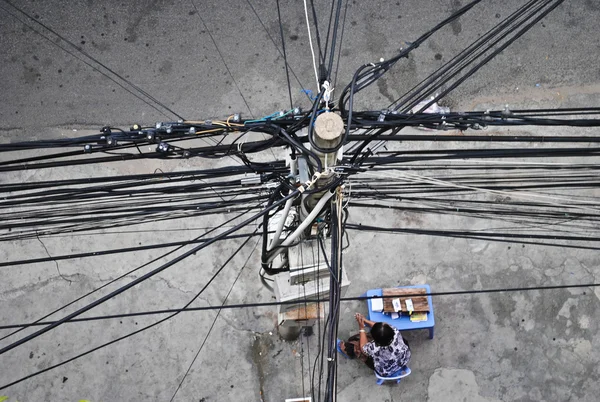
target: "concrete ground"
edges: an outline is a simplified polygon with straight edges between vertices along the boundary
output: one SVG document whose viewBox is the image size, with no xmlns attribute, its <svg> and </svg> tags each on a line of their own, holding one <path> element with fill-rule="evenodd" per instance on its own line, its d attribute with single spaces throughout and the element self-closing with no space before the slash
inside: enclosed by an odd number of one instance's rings
<svg viewBox="0 0 600 402">
<path fill-rule="evenodd" d="M 15 3 L 28 17 L 3 0 L 0 4 L 0 84 L 3 95 L 0 105 L 0 142 L 73 136 L 108 124 L 118 126 L 176 119 L 165 107 L 187 118 L 205 119 L 237 112 L 257 117 L 288 106 L 283 59 L 275 46 L 281 44 L 274 2 L 174 2 L 170 1 L 96 2 L 23 1 Z M 373 374 L 351 361 L 339 361 L 338 401 L 596 401 L 600 391 L 598 337 L 600 290 L 581 289 L 436 297 L 436 339 L 428 340 L 425 332 L 407 333 L 413 351 L 412 374 L 398 386 L 376 386 Z M 198 350 L 203 347 L 174 399 L 182 401 L 279 401 L 308 394 L 318 340 L 314 336 L 287 343 L 277 336 L 275 308 L 184 314 L 126 340 L 0 392 L 12 401 L 170 401 Z M 596 251 L 437 237 L 352 232 L 344 260 L 351 284 L 347 296 L 358 296 L 367 289 L 393 285 L 427 283 L 436 291 L 598 282 L 600 275 Z M 445 100 L 456 111 L 492 107 L 551 107 L 596 106 L 600 101 L 600 75 L 597 63 L 600 8 L 594 1 L 568 1 Z M 28 322 L 162 253 L 156 251 L 0 268 L 0 323 Z M 461 5 L 461 1 L 352 2 L 349 6 L 337 86 L 342 88 L 358 65 L 391 55 Z M 513 0 L 504 2 L 486 1 L 447 29 L 434 36 L 357 100 L 358 106 L 379 110 L 523 2 Z M 0 386 L 153 322 L 157 318 L 141 318 L 67 324 L 1 357 Z M 45 237 L 40 241 L 1 242 L 1 261 L 192 238 L 232 215 L 140 225 L 95 235 Z M 242 242 L 234 240 L 216 244 L 95 310 L 97 315 L 183 306 Z M 272 294 L 258 282 L 258 253 L 253 239 L 193 305 L 198 306 L 272 301 Z M 232 164 L 233 160 L 192 160 L 164 162 L 149 161 L 0 174 L 0 183 L 177 170 Z M 280 2 L 290 66 L 299 79 L 292 78 L 294 104 L 309 105 L 300 88 L 316 90 L 301 2 Z M 354 209 L 349 222 L 391 227 L 472 229 L 503 227 L 504 223 L 465 217 Z M 343 303 L 339 335 L 348 336 L 355 328 L 353 311 L 367 312 L 364 303 Z M 136 86 L 161 102 L 164 107 L 137 91 Z M 596 133 L 592 130 L 568 129 L 570 133 Z M 597 198 L 596 191 L 578 194 Z M 545 133 L 525 128 L 517 132 Z M 451 148 L 475 144 L 445 144 Z M 325 4 L 319 15 L 328 15 Z"/>
</svg>

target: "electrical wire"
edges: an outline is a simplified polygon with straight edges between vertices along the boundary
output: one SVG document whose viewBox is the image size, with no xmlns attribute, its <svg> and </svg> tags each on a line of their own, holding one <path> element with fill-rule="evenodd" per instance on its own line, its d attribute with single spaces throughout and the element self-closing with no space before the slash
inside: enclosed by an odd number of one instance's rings
<svg viewBox="0 0 600 402">
<path fill-rule="evenodd" d="M 89 296 L 107 287 L 128 276 L 133 274 L 143 268 L 170 255 L 171 254 L 178 251 L 184 247 L 184 245 L 182 245 L 161 255 L 111 280 L 99 287 L 94 289 L 66 304 L 37 319 L 34 323 L 38 323 L 54 314 L 67 308 Z M 254 206 L 226 221 L 222 224 L 212 228 L 204 233 L 196 237 L 194 240 L 198 240 L 221 228 L 246 214 L 252 210 L 257 208 L 259 206 Z M 0 340 L 1 341 L 21 331 L 19 330 L 10 333 L 1 337 Z"/>
<path fill-rule="evenodd" d="M 82 314 L 107 301 L 172 266 L 178 262 L 192 255 L 219 240 L 241 229 L 258 218 L 267 213 L 278 206 L 289 198 L 295 197 L 300 192 L 297 190 L 277 202 L 232 228 L 228 229 L 216 236 L 211 240 L 199 245 L 143 275 L 104 296 L 68 315 L 54 323 L 5 346 L 0 349 L 0 355 L 9 351 L 36 338 L 41 335 L 57 327 L 65 322 Z"/>
<path fill-rule="evenodd" d="M 319 74 L 317 69 L 316 58 L 313 45 L 309 19 L 308 14 L 307 0 L 303 0 L 304 5 L 304 9 L 306 22 L 308 34 L 310 50 L 311 50 L 313 66 L 316 80 L 316 86 L 318 90 L 320 88 L 319 81 Z"/>
<path fill-rule="evenodd" d="M 366 298 L 341 298 L 343 236 L 349 242 L 347 230 L 450 237 L 597 250 L 593 244 L 600 239 L 589 235 L 600 220 L 600 205 L 590 193 L 600 184 L 599 168 L 592 165 L 600 152 L 598 135 L 468 135 L 444 134 L 400 135 L 400 129 L 410 126 L 442 131 L 455 130 L 479 130 L 491 127 L 600 127 L 600 108 L 567 108 L 448 113 L 421 113 L 478 71 L 564 1 L 560 0 L 530 0 L 461 52 L 398 99 L 394 111 L 354 111 L 354 96 L 379 78 L 437 31 L 459 18 L 481 1 L 472 1 L 436 25 L 389 60 L 363 65 L 357 70 L 335 104 L 347 124 L 338 146 L 323 150 L 314 143 L 314 121 L 323 110 L 321 102 L 326 94 L 320 82 L 331 81 L 336 50 L 338 72 L 348 1 L 345 5 L 341 36 L 338 32 L 343 0 L 332 0 L 323 53 L 317 12 L 313 0 L 310 5 L 315 26 L 319 68 L 313 43 L 307 1 L 303 3 L 318 93 L 310 111 L 300 113 L 293 109 L 290 79 L 279 0 L 277 9 L 291 110 L 247 121 L 230 115 L 226 120 L 186 121 L 160 123 L 155 127 L 133 127 L 129 130 L 105 127 L 96 135 L 0 145 L 9 158 L 0 163 L 0 171 L 9 172 L 147 159 L 172 159 L 198 157 L 210 159 L 236 158 L 243 166 L 168 174 L 19 183 L 0 184 L 0 228 L 13 231 L 0 233 L 0 241 L 32 239 L 64 233 L 82 233 L 111 228 L 203 216 L 243 210 L 248 203 L 270 202 L 267 209 L 211 238 L 4 262 L 0 267 L 174 246 L 201 243 L 191 250 L 71 314 L 54 321 L 41 321 L 75 302 L 70 303 L 31 324 L 11 324 L 0 329 L 45 327 L 0 350 L 1 354 L 65 323 L 173 313 L 170 317 L 14 382 L 6 387 L 42 373 L 163 322 L 181 312 L 217 310 L 216 320 L 223 309 L 287 305 L 281 302 L 225 305 L 193 308 L 172 309 L 82 318 L 78 316 L 216 241 L 241 237 L 251 238 L 251 234 L 232 234 L 263 216 L 263 238 L 267 235 L 270 212 L 281 208 L 283 201 L 299 195 L 293 175 L 288 178 L 284 161 L 277 160 L 272 148 L 283 145 L 310 161 L 312 170 L 324 171 L 317 153 L 337 152 L 343 145 L 346 155 L 334 171 L 336 178 L 325 191 L 353 178 L 352 197 L 342 209 L 341 200 L 324 215 L 325 226 L 331 228 L 331 261 L 327 259 L 322 230 L 316 239 L 318 264 L 321 251 L 330 273 L 329 300 L 302 298 L 305 308 L 310 303 L 329 302 L 329 312 L 323 326 L 317 319 L 319 344 L 311 372 L 309 351 L 308 364 L 313 400 L 321 400 L 323 379 L 326 372 L 324 399 L 332 400 L 337 391 L 335 347 L 341 302 Z M 391 209 L 410 213 L 451 214 L 501 222 L 498 228 L 475 230 L 450 229 L 386 228 L 348 223 L 347 206 Z M 159 107 L 176 114 L 146 93 L 96 61 L 99 68 L 66 47 L 57 45 L 159 111 Z M 591 287 L 599 284 L 557 286 L 430 293 L 434 296 Z M 513 148 L 474 149 L 445 149 L 434 144 L 449 141 L 472 142 L 478 147 L 485 142 L 522 143 Z M 418 149 L 378 150 L 384 143 L 402 141 L 425 146 Z M 244 186 L 240 175 L 248 173 L 261 175 L 256 187 Z M 590 163 L 546 162 L 547 158 L 589 158 Z M 174 394 L 174 398 L 211 333 L 212 326 Z M 269 150 L 274 156 L 271 162 L 249 156 Z M 263 134 L 264 141 L 249 141 L 249 133 Z M 227 70 L 232 75 L 210 31 L 208 32 Z M 156 152 L 141 152 L 144 145 L 157 146 Z M 304 392 L 304 352 L 302 343 L 302 387 Z M 198 140 L 215 142 L 206 146 L 195 146 Z M 270 268 L 261 267 L 258 275 L 263 278 Z M 461 174 L 445 174 L 448 168 L 457 169 Z M 29 27 L 17 15 L 0 7 Z M 527 143 L 538 143 L 539 148 L 526 147 Z M 247 1 L 265 30 L 255 8 Z M 304 195 L 325 189 L 307 190 Z M 560 144 L 551 148 L 542 143 Z M 90 153 L 107 155 L 90 157 Z"/>
<path fill-rule="evenodd" d="M 0 8 L 37 34 L 52 44 L 74 57 L 113 82 L 126 91 L 162 114 L 164 114 L 163 110 L 159 109 L 156 105 L 162 108 L 178 118 L 183 119 L 180 115 L 142 89 L 113 70 L 103 63 L 86 52 L 69 40 L 52 29 L 48 26 L 16 6 L 8 0 L 3 1 L 8 4 L 33 23 L 42 27 L 60 40 L 54 40 L 41 32 L 20 18 L 15 14 L 1 5 Z M 74 49 L 73 51 L 62 45 L 61 42 L 66 43 Z M 77 55 L 76 52 L 83 54 L 83 58 Z M 136 91 L 127 88 L 128 85 Z M 142 97 L 134 92 L 141 93 Z M 94 63 L 100 67 L 95 66 L 91 63 Z M 156 104 L 154 106 L 149 100 Z"/>
<path fill-rule="evenodd" d="M 283 55 L 285 68 L 287 85 L 288 89 L 288 93 L 290 104 L 290 109 L 294 108 L 293 104 L 291 87 L 289 73 L 289 67 L 286 50 L 285 43 L 285 39 L 281 17 L 280 2 L 279 0 L 276 0 L 278 19 L 282 44 Z"/>
<path fill-rule="evenodd" d="M 68 323 L 115 319 L 142 316 L 168 314 L 175 312 L 188 312 L 209 311 L 223 309 L 235 309 L 256 308 L 280 306 L 297 304 L 299 301 L 280 301 L 278 302 L 248 303 L 195 307 L 176 309 L 168 309 L 109 315 L 84 317 L 71 319 Z M 600 283 L 584 283 L 580 284 L 554 285 L 528 287 L 506 288 L 496 288 L 472 290 L 430 292 L 422 295 L 433 297 L 471 295 L 497 293 L 538 291 L 569 289 L 593 288 L 600 287 Z M 25 323 L 2 325 L 0 329 L 25 328 L 32 326 L 48 325 L 58 321 L 48 321 L 37 323 Z M 340 302 L 365 301 L 374 297 L 367 296 L 357 296 L 353 297 L 340 297 Z M 301 301 L 308 303 L 326 303 L 329 299 L 312 298 Z M 376 296 L 376 298 L 392 298 L 398 296 Z"/>
<path fill-rule="evenodd" d="M 95 347 L 61 362 L 48 367 L 23 377 L 8 384 L 0 386 L 0 390 L 7 388 L 56 368 L 94 352 L 98 350 L 116 343 L 160 324 L 174 317 L 180 313 L 176 312 L 169 316 L 135 331 L 117 338 L 113 340 Z M 222 265 L 202 288 L 191 300 L 186 303 L 183 309 L 188 308 L 206 289 L 241 249 L 250 239 L 249 237 L 236 252 L 226 260 L 224 264 Z"/>
<path fill-rule="evenodd" d="M 217 310 L 217 314 L 216 314 L 210 327 L 199 348 L 179 383 L 170 400 L 172 402 L 175 398 L 179 390 L 183 384 L 189 373 L 191 369 L 196 361 L 208 339 L 219 317 L 222 310 Z M 234 287 L 241 275 L 244 269 L 247 265 L 251 257 L 258 246 L 259 242 L 257 241 L 255 246 L 250 253 L 247 258 L 245 262 L 235 278 L 223 301 L 220 305 L 224 305 L 227 301 Z M 227 261 L 224 266 L 247 244 L 251 237 L 248 237 L 242 244 Z M 256 234 L 257 229 L 253 232 Z"/>
</svg>

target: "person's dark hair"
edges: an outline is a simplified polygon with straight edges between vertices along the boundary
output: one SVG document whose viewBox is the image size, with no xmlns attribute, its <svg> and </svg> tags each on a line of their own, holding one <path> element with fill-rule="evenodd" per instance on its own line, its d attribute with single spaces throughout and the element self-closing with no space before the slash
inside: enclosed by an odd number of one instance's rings
<svg viewBox="0 0 600 402">
<path fill-rule="evenodd" d="M 370 332 L 373 339 L 377 346 L 389 346 L 392 342 L 394 338 L 395 333 L 391 326 L 385 323 L 381 322 L 376 322 L 373 326 Z"/>
<path fill-rule="evenodd" d="M 352 343 L 345 343 L 345 350 L 348 357 L 352 359 L 352 358 L 356 358 L 356 356 L 354 346 Z"/>
</svg>

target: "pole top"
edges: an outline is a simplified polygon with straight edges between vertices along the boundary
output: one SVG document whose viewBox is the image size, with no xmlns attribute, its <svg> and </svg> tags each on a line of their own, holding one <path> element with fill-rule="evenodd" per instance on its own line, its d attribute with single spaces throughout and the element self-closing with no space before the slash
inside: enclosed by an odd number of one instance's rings
<svg viewBox="0 0 600 402">
<path fill-rule="evenodd" d="M 331 112 L 324 112 L 317 116 L 315 123 L 315 132 L 318 137 L 323 140 L 328 141 L 334 141 L 340 137 L 344 129 L 344 124 L 342 118 L 337 113 Z"/>
</svg>

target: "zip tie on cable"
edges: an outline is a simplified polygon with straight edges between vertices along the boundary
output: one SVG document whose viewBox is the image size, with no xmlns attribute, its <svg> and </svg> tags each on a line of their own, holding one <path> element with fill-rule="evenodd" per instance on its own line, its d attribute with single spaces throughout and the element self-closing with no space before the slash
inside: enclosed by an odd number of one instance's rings
<svg viewBox="0 0 600 402">
<path fill-rule="evenodd" d="M 313 176 L 312 178 L 313 179 L 308 181 L 302 185 L 298 187 L 298 191 L 301 193 L 302 193 L 311 187 L 324 173 L 322 172 L 316 172 Z"/>
</svg>

